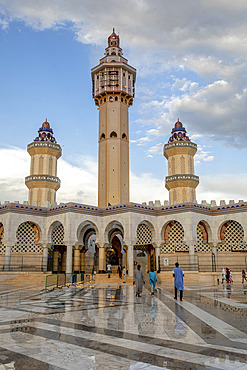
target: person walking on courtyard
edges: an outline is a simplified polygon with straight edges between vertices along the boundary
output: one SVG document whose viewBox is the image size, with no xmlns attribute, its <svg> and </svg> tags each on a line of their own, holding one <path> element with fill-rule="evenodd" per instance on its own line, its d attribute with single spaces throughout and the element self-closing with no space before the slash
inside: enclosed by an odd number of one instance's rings
<svg viewBox="0 0 247 370">
<path fill-rule="evenodd" d="M 156 283 L 157 282 L 157 278 L 156 274 L 153 267 L 152 269 L 151 267 L 151 271 L 149 273 L 149 281 L 151 288 L 151 294 L 154 295 Z"/>
<path fill-rule="evenodd" d="M 108 278 L 110 278 L 111 272 L 111 264 L 107 264 L 107 270 Z"/>
<path fill-rule="evenodd" d="M 247 280 L 245 270 L 242 270 L 242 282 L 244 285 L 244 280 Z"/>
<path fill-rule="evenodd" d="M 177 292 L 179 289 L 180 293 L 180 301 L 184 300 L 183 299 L 183 280 L 184 274 L 182 268 L 179 267 L 179 263 L 177 262 L 175 263 L 175 267 L 173 270 L 174 283 L 175 293 L 174 299 L 177 300 Z"/>
<path fill-rule="evenodd" d="M 232 278 L 232 274 L 230 268 L 228 267 L 226 267 L 226 281 L 228 284 L 233 282 Z"/>
<path fill-rule="evenodd" d="M 145 285 L 145 280 L 143 272 L 140 265 L 138 265 L 136 271 L 135 269 L 134 274 L 133 285 L 136 285 L 136 296 L 140 297 L 141 292 L 142 294 L 142 288 L 144 283 Z"/>
<path fill-rule="evenodd" d="M 122 277 L 122 267 L 120 264 L 118 267 L 119 278 L 121 279 Z"/>
<path fill-rule="evenodd" d="M 122 272 L 123 274 L 124 283 L 126 283 L 126 269 L 124 265 L 123 270 Z"/>
<path fill-rule="evenodd" d="M 222 285 L 226 279 L 226 272 L 224 267 L 222 267 Z"/>
</svg>

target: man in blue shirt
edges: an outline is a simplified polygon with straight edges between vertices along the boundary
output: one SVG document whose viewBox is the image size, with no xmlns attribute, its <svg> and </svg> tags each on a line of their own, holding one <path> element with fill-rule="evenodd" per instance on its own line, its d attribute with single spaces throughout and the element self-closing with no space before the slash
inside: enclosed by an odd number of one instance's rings
<svg viewBox="0 0 247 370">
<path fill-rule="evenodd" d="M 183 299 L 183 278 L 184 274 L 182 269 L 179 267 L 179 263 L 177 261 L 175 264 L 176 267 L 173 270 L 174 283 L 175 291 L 175 295 L 174 299 L 177 300 L 177 292 L 179 289 L 180 293 L 180 301 L 184 300 Z"/>
</svg>

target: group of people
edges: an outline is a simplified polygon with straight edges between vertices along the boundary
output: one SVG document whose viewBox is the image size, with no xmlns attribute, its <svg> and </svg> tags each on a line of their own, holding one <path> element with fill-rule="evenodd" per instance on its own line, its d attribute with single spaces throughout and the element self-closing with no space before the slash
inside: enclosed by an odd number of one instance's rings
<svg viewBox="0 0 247 370">
<path fill-rule="evenodd" d="M 222 284 L 223 284 L 225 280 L 228 283 L 232 283 L 233 281 L 232 276 L 232 272 L 229 267 L 226 267 L 226 270 L 223 266 L 222 269 Z"/>
<path fill-rule="evenodd" d="M 179 263 L 177 262 L 175 263 L 175 267 L 173 270 L 174 283 L 175 293 L 174 299 L 177 300 L 177 296 L 179 290 L 180 293 L 180 301 L 184 300 L 183 299 L 183 279 L 184 275 L 183 270 L 179 267 Z M 141 296 L 143 286 L 145 283 L 145 278 L 142 270 L 140 265 L 138 265 L 136 270 L 134 272 L 134 276 L 133 283 L 136 287 L 136 296 L 139 297 Z M 151 295 L 154 295 L 157 279 L 156 273 L 152 267 L 148 274 L 149 282 L 151 289 Z"/>
</svg>

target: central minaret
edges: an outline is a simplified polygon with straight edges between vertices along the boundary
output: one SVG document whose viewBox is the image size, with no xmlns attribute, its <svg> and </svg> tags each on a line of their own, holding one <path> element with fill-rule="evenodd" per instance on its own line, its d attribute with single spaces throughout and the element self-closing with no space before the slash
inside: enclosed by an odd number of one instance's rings
<svg viewBox="0 0 247 370">
<path fill-rule="evenodd" d="M 113 29 L 113 33 L 108 37 L 108 46 L 105 50 L 105 56 L 100 60 L 100 64 L 95 67 L 91 70 L 93 89 L 93 96 L 95 103 L 99 108 L 99 137 L 98 180 L 98 205 L 101 207 L 129 202 L 129 138 L 128 115 L 128 109 L 133 103 L 136 74 L 136 70 L 128 64 L 128 60 L 123 57 L 119 37 Z"/>
</svg>

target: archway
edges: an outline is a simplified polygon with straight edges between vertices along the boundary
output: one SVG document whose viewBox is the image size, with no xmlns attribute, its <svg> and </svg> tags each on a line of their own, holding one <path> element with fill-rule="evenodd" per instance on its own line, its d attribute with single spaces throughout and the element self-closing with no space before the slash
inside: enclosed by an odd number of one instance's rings
<svg viewBox="0 0 247 370">
<path fill-rule="evenodd" d="M 50 233 L 51 245 L 48 251 L 48 264 L 47 268 L 48 270 L 53 272 L 54 273 L 65 273 L 66 269 L 66 260 L 67 248 L 64 243 L 64 227 L 61 222 L 57 221 L 52 224 L 50 228 Z"/>
<path fill-rule="evenodd" d="M 139 263 L 141 266 L 142 270 L 146 272 L 151 270 L 151 268 L 155 269 L 155 248 L 153 247 L 152 240 L 152 225 L 146 222 L 143 222 L 137 226 L 137 241 L 134 247 L 134 267 L 136 267 Z"/>
<path fill-rule="evenodd" d="M 123 243 L 124 233 L 123 227 L 121 223 L 117 221 L 112 221 L 111 223 L 107 225 L 105 232 L 106 240 L 108 240 L 107 246 L 105 250 L 106 265 L 111 265 L 111 270 L 113 273 L 117 273 L 118 265 L 125 266 L 126 266 L 126 251 L 123 247 Z"/>
<path fill-rule="evenodd" d="M 76 272 L 84 272 L 90 274 L 95 271 L 98 272 L 99 264 L 99 254 L 98 247 L 96 244 L 96 239 L 98 234 L 98 230 L 95 224 L 90 221 L 85 221 L 79 225 L 77 232 L 78 241 L 78 245 L 75 250 L 77 263 L 75 260 L 75 266 Z"/>
</svg>

